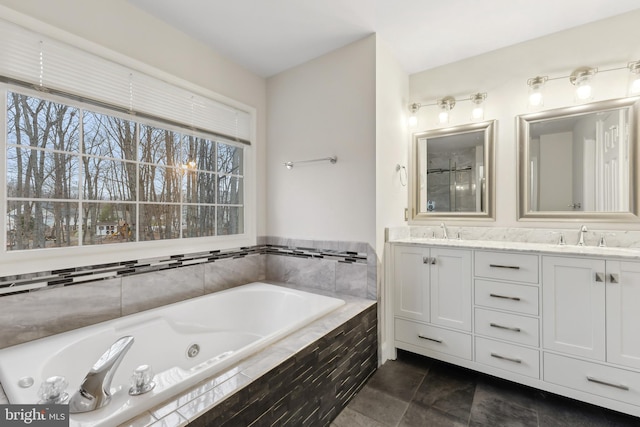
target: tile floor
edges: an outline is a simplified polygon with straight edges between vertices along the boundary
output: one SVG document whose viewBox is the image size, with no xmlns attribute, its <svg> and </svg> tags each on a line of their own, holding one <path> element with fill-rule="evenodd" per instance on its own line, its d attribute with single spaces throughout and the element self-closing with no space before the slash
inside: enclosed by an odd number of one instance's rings
<svg viewBox="0 0 640 427">
<path fill-rule="evenodd" d="M 533 427 L 587 427 L 640 426 L 640 419 L 523 386 L 410 353 L 399 351 L 397 361 L 388 361 L 371 377 L 363 388 L 333 422 L 330 427 L 438 427 L 442 426 Z"/>
</svg>

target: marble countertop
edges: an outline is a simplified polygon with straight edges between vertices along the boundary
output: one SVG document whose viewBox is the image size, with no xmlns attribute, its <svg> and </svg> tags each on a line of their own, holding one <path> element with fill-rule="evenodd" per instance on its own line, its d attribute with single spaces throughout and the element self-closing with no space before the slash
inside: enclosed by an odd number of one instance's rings
<svg viewBox="0 0 640 427">
<path fill-rule="evenodd" d="M 503 250 L 547 254 L 581 256 L 589 257 L 590 256 L 619 258 L 633 260 L 640 260 L 640 248 L 599 247 L 597 246 L 580 246 L 569 244 L 561 245 L 557 244 L 505 241 L 442 239 L 438 238 L 408 237 L 391 240 L 388 242 L 395 243 L 436 246 L 440 247 L 478 249 L 497 250 Z"/>
</svg>

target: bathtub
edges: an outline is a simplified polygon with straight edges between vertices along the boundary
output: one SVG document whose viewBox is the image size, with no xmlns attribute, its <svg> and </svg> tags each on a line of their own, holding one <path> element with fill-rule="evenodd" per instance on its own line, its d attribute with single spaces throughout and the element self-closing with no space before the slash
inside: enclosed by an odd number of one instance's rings
<svg viewBox="0 0 640 427">
<path fill-rule="evenodd" d="M 116 370 L 111 386 L 112 398 L 108 405 L 95 411 L 70 415 L 71 426 L 113 426 L 126 421 L 231 366 L 242 359 L 343 305 L 343 300 L 264 283 L 252 283 L 238 287 L 29 342 L 0 350 L 0 380 L 10 403 L 33 404 L 39 401 L 38 390 L 43 380 L 52 376 L 64 376 L 69 383 L 68 394 L 73 394 L 98 358 L 117 340 L 124 336 L 133 336 L 135 341 Z M 130 380 L 135 367 L 149 364 L 155 373 L 154 381 L 156 385 L 152 391 L 138 396 L 129 396 Z M 199 347 L 199 352 L 193 356 L 194 343 Z"/>
</svg>

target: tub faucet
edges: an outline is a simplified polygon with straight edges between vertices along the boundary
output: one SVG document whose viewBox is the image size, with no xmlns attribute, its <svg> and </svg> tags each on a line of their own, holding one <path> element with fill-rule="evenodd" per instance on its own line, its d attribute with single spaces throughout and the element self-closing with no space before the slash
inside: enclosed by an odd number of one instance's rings
<svg viewBox="0 0 640 427">
<path fill-rule="evenodd" d="M 448 240 L 448 235 L 446 227 L 443 221 L 440 225 L 443 231 L 443 239 Z"/>
<path fill-rule="evenodd" d="M 584 240 L 584 236 L 587 231 L 587 227 L 584 225 L 582 225 L 580 229 L 580 233 L 579 240 L 577 244 L 579 246 L 584 246 L 585 244 Z"/>
<path fill-rule="evenodd" d="M 98 409 L 107 405 L 111 398 L 110 388 L 112 379 L 116 370 L 124 356 L 134 342 L 133 336 L 124 336 L 119 339 L 109 347 L 93 366 L 89 372 L 85 377 L 80 387 L 74 394 L 69 401 L 69 413 L 79 413 L 92 411 Z"/>
</svg>

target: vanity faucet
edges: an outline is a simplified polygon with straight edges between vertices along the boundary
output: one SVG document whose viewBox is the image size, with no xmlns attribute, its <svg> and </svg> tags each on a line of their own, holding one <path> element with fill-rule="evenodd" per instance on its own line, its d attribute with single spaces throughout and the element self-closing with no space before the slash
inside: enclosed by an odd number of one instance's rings
<svg viewBox="0 0 640 427">
<path fill-rule="evenodd" d="M 69 402 L 69 413 L 80 413 L 92 411 L 98 409 L 107 405 L 111 398 L 110 388 L 112 380 L 116 370 L 124 356 L 134 342 L 133 336 L 124 336 L 119 339 L 109 347 L 93 366 L 89 372 L 85 377 L 80 387 L 71 398 Z"/>
<path fill-rule="evenodd" d="M 443 239 L 448 240 L 448 235 L 446 227 L 443 221 L 440 225 L 443 231 Z"/>
<path fill-rule="evenodd" d="M 585 235 L 587 231 L 587 227 L 584 225 L 582 225 L 579 232 L 580 233 L 579 238 L 579 240 L 577 244 L 579 246 L 584 246 L 585 244 L 584 239 L 584 235 Z"/>
</svg>

